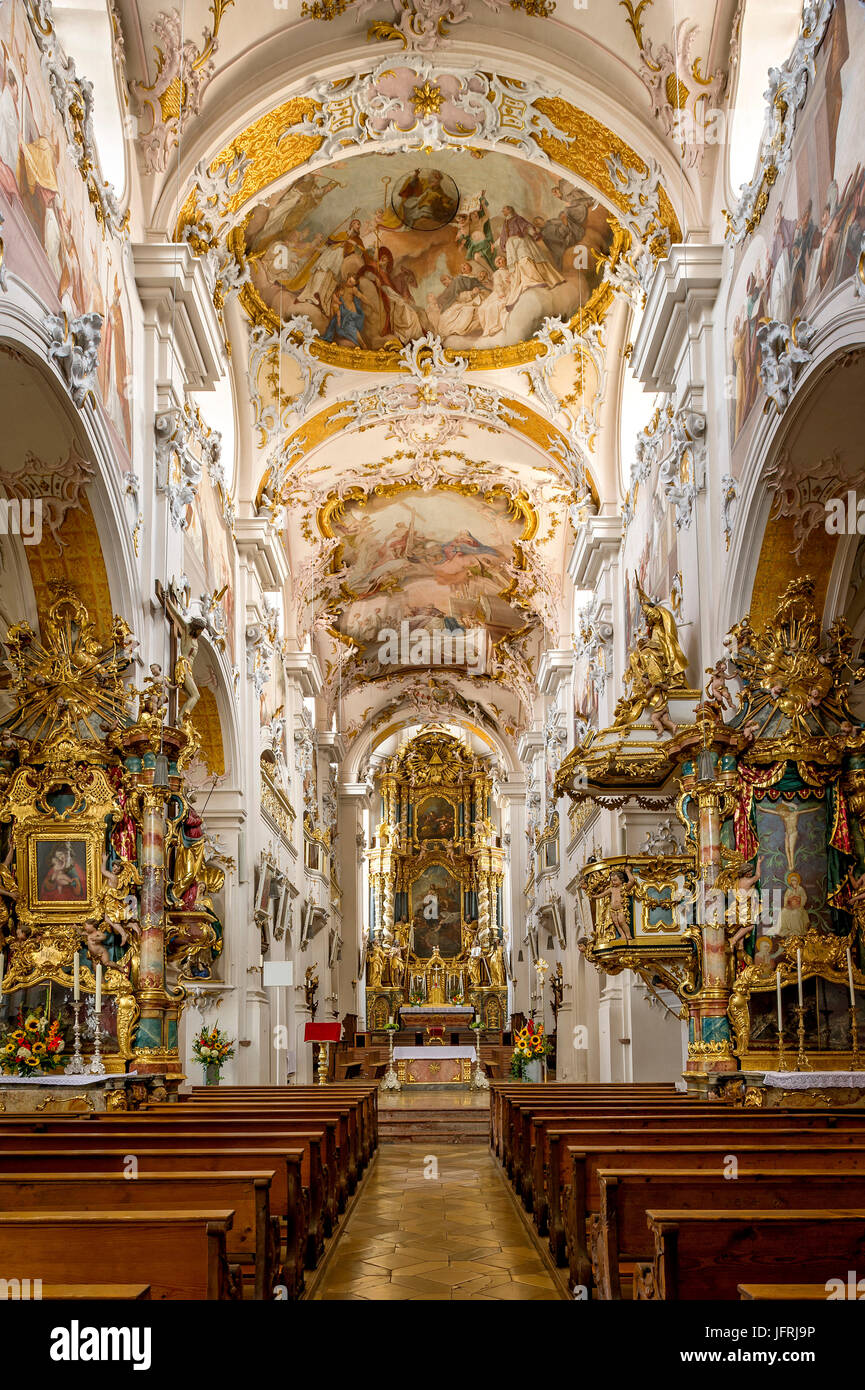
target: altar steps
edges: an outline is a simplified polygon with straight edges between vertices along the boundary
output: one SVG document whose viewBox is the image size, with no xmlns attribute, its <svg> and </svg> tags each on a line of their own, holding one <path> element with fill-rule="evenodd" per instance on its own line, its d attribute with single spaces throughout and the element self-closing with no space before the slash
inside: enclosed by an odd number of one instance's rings
<svg viewBox="0 0 865 1390">
<path fill-rule="evenodd" d="M 381 1144 L 404 1143 L 488 1144 L 490 1122 L 488 1108 L 464 1108 L 456 1105 L 451 1109 L 413 1107 L 409 1110 L 379 1106 L 379 1140 Z"/>
</svg>

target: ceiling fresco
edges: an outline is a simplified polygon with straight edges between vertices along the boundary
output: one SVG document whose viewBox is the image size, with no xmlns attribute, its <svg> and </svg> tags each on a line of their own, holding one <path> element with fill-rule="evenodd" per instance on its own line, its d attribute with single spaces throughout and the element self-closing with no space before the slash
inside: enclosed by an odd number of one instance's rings
<svg viewBox="0 0 865 1390">
<path fill-rule="evenodd" d="M 265 307 L 283 318 L 304 314 L 324 341 L 343 347 L 371 350 L 407 343 L 433 331 L 447 348 L 489 348 L 513 346 L 529 339 L 548 315 L 568 319 L 590 304 L 601 282 L 597 258 L 610 254 L 615 234 L 609 213 L 592 194 L 543 168 L 496 152 L 450 150 L 433 153 L 377 153 L 334 162 L 323 171 L 303 174 L 289 187 L 256 206 L 245 223 L 245 251 L 254 293 Z"/>
<path fill-rule="evenodd" d="M 438 489 L 432 492 L 402 488 L 389 494 L 339 505 L 331 523 L 333 536 L 342 543 L 334 562 L 340 581 L 338 630 L 356 644 L 365 679 L 374 679 L 396 668 L 410 667 L 412 652 L 431 655 L 419 634 L 439 634 L 444 660 L 436 664 L 478 670 L 486 668 L 485 651 L 535 618 L 515 606 L 512 596 L 514 573 L 522 558 L 517 543 L 535 528 L 531 511 L 521 511 L 503 498 L 491 500 Z M 396 645 L 383 646 L 382 632 L 398 634 Z"/>
</svg>

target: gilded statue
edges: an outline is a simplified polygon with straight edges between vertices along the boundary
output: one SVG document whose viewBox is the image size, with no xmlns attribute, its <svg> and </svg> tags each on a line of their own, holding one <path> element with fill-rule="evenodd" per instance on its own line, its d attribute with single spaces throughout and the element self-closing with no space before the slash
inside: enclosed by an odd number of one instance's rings
<svg viewBox="0 0 865 1390">
<path fill-rule="evenodd" d="M 622 868 L 612 870 L 608 878 L 594 889 L 585 884 L 583 890 L 589 898 L 599 902 L 596 924 L 596 945 L 603 945 L 618 939 L 629 941 L 628 919 L 629 911 L 627 899 L 632 893 L 636 880 L 626 865 Z"/>
<path fill-rule="evenodd" d="M 634 722 L 645 709 L 662 710 L 666 708 L 669 696 L 678 690 L 686 690 L 687 660 L 679 642 L 676 620 L 671 612 L 660 604 L 650 600 L 637 579 L 636 583 L 646 629 L 638 638 L 629 656 L 624 682 L 628 693 L 617 702 L 613 727 L 619 728 Z"/>
<path fill-rule="evenodd" d="M 488 923 L 480 926 L 477 933 L 476 940 L 481 952 L 481 956 L 486 965 L 491 986 L 502 988 L 506 985 L 502 946 L 494 929 Z"/>
<path fill-rule="evenodd" d="M 193 670 L 199 644 L 200 635 L 206 629 L 206 624 L 200 619 L 193 619 L 186 625 L 181 639 L 179 652 L 175 665 L 173 681 L 179 693 L 185 693 L 186 699 L 180 711 L 179 718 L 184 723 L 189 720 L 195 707 L 200 699 L 200 692 L 194 677 Z"/>
</svg>

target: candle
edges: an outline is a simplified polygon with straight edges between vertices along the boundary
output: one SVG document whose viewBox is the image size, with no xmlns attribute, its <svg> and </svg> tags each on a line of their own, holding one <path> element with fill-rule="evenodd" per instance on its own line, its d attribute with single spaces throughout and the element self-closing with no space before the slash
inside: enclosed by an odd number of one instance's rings
<svg viewBox="0 0 865 1390">
<path fill-rule="evenodd" d="M 776 970 L 777 1004 L 777 1022 L 779 1039 L 783 1032 L 782 1013 L 782 1002 L 780 966 Z"/>
<path fill-rule="evenodd" d="M 798 994 L 799 1008 L 803 1007 L 803 990 L 802 967 L 802 954 L 801 949 L 797 949 L 797 970 Z"/>
<path fill-rule="evenodd" d="M 80 959 L 77 951 L 74 957 L 73 978 L 73 996 L 75 1004 L 80 1002 Z"/>
<path fill-rule="evenodd" d="M 97 962 L 95 972 L 95 987 L 94 1010 L 97 1015 L 101 1012 L 102 998 L 102 963 Z"/>
<path fill-rule="evenodd" d="M 392 1014 L 389 1017 L 388 1021 L 389 1025 L 392 1025 L 394 1021 L 394 1018 Z"/>
<path fill-rule="evenodd" d="M 852 962 L 851 950 L 848 946 L 846 953 L 848 971 L 848 975 L 850 998 L 851 1007 L 855 1008 L 856 1004 Z M 0 979 L 2 979 L 2 974 L 0 974 Z"/>
</svg>

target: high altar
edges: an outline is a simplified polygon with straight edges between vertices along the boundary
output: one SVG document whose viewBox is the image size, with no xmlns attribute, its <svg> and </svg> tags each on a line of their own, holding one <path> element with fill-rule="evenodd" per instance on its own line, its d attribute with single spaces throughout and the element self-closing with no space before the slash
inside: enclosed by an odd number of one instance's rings
<svg viewBox="0 0 865 1390">
<path fill-rule="evenodd" d="M 444 731 L 422 731 L 385 762 L 377 778 L 382 810 L 377 835 L 368 856 L 371 891 L 371 928 L 366 950 L 366 1020 L 371 1029 L 382 1027 L 407 1004 L 424 1005 L 467 1004 L 475 1009 L 486 1028 L 502 1028 L 508 1015 L 503 908 L 503 851 L 492 819 L 494 794 L 492 769 L 459 739 Z"/>
</svg>

